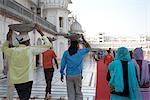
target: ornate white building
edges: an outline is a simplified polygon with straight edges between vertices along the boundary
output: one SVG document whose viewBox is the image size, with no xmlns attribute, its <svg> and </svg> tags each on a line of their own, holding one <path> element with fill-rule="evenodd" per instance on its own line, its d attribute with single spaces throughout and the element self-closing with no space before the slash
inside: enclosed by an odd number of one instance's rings
<svg viewBox="0 0 150 100">
<path fill-rule="evenodd" d="M 80 24 L 72 17 L 68 17 L 71 12 L 68 9 L 68 5 L 72 3 L 71 0 L 0 0 L 0 46 L 1 48 L 2 44 L 6 39 L 6 35 L 8 31 L 9 28 L 8 27 L 9 24 L 14 24 L 27 22 L 31 22 L 39 24 L 42 27 L 44 34 L 48 36 L 49 37 L 55 37 L 57 40 L 53 42 L 53 47 L 57 55 L 59 60 L 62 56 L 63 52 L 67 49 L 68 45 L 68 40 L 62 36 L 58 35 L 59 34 L 66 34 L 71 31 L 75 31 L 80 30 L 82 29 Z M 37 31 L 34 30 L 29 33 L 29 34 L 31 41 L 31 45 L 37 45 L 37 44 L 41 39 L 41 37 Z M 3 60 L 4 59 L 5 59 L 0 49 L 0 76 L 4 67 Z M 40 66 L 42 63 L 42 58 L 41 56 L 37 56 L 36 62 L 39 62 Z M 70 27 L 71 25 L 71 29 Z"/>
</svg>

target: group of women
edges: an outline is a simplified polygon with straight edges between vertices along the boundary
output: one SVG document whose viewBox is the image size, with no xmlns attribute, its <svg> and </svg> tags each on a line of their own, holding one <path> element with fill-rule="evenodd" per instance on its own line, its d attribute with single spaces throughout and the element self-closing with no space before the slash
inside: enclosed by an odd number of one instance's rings
<svg viewBox="0 0 150 100">
<path fill-rule="evenodd" d="M 125 47 L 121 47 L 116 51 L 116 55 L 114 59 L 108 66 L 108 71 L 110 75 L 109 83 L 111 95 L 110 94 L 110 99 L 113 100 L 148 100 L 148 98 L 150 98 L 149 94 L 150 94 L 149 88 L 150 86 L 150 66 L 149 68 L 150 62 L 146 60 L 144 60 L 144 54 L 142 48 L 138 48 L 134 49 L 132 57 L 131 56 L 129 50 Z M 146 91 L 143 91 L 144 90 Z"/>
</svg>

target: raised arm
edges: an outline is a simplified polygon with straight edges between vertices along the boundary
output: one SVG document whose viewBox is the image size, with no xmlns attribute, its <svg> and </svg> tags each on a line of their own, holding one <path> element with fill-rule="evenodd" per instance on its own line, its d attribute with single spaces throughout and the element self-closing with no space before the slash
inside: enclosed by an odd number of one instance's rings
<svg viewBox="0 0 150 100">
<path fill-rule="evenodd" d="M 52 43 L 48 40 L 47 36 L 44 35 L 39 25 L 38 26 L 36 23 L 35 28 L 40 34 L 42 36 L 43 44 L 36 46 L 32 46 L 32 48 L 31 48 L 34 54 L 35 55 L 39 54 L 47 50 L 52 47 Z"/>
<path fill-rule="evenodd" d="M 12 39 L 12 32 L 13 32 L 9 27 L 9 30 L 7 34 L 7 41 L 13 40 Z"/>
<path fill-rule="evenodd" d="M 83 41 L 83 45 L 87 48 L 90 48 L 91 50 L 91 48 L 90 44 L 86 41 L 83 35 L 81 37 Z"/>
<path fill-rule="evenodd" d="M 10 56 L 12 51 L 11 50 L 13 49 L 9 49 L 12 47 L 12 32 L 13 32 L 10 28 L 9 31 L 8 31 L 6 39 L 7 41 L 4 42 L 2 46 L 2 51 L 8 56 Z"/>
<path fill-rule="evenodd" d="M 44 42 L 45 45 L 48 41 L 51 45 L 52 43 L 48 38 L 48 37 L 43 35 L 45 34 L 42 32 L 42 30 L 38 24 L 36 24 L 35 27 L 35 29 L 39 32 L 42 37 L 42 39 Z"/>
<path fill-rule="evenodd" d="M 9 30 L 10 31 L 8 31 L 6 40 L 8 41 L 9 45 L 9 47 L 12 47 L 12 35 L 13 31 L 10 27 Z"/>
<path fill-rule="evenodd" d="M 35 27 L 35 29 L 42 35 L 40 36 L 44 36 L 43 32 L 41 30 L 40 26 L 36 24 Z"/>
</svg>

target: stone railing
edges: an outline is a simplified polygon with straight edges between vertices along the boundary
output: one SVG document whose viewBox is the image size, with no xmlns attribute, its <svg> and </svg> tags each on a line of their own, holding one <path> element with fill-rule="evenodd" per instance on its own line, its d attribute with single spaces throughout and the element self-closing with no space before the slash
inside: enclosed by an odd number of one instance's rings
<svg viewBox="0 0 150 100">
<path fill-rule="evenodd" d="M 15 1 L 11 0 L 0 0 L 0 14 L 2 13 L 5 17 L 5 15 L 9 17 L 12 17 L 20 21 L 27 21 L 37 23 L 44 27 L 45 28 L 49 31 L 49 30 L 54 32 L 55 34 L 56 30 L 56 26 L 52 24 L 44 19 L 42 17 L 38 16 L 29 9 L 20 4 Z"/>
</svg>

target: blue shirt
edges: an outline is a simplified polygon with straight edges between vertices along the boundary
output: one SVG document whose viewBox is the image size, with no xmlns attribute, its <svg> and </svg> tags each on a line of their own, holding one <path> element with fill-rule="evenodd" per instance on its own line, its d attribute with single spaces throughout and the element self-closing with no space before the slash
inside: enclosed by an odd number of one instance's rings
<svg viewBox="0 0 150 100">
<path fill-rule="evenodd" d="M 82 61 L 83 61 L 84 56 L 90 51 L 90 48 L 81 48 L 83 49 L 78 49 L 77 53 L 73 55 L 70 56 L 68 50 L 64 52 L 61 62 L 61 67 L 60 71 L 61 75 L 64 75 L 64 71 L 66 67 L 66 74 L 69 75 L 77 75 L 82 73 L 83 65 Z"/>
</svg>

